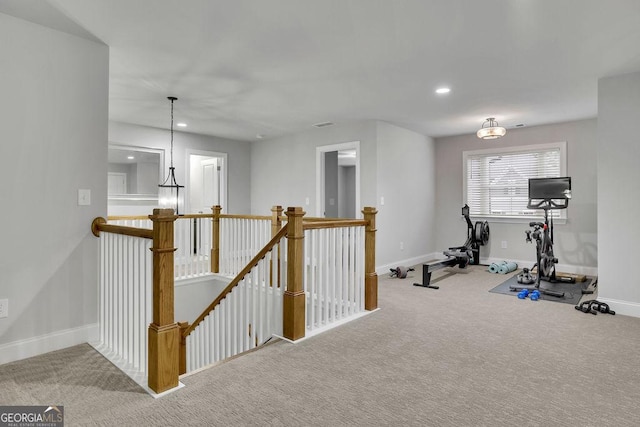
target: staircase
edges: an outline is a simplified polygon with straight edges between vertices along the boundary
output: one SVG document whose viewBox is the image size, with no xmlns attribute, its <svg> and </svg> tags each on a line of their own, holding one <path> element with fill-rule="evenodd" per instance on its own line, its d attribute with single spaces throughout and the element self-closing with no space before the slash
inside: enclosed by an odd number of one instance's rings
<svg viewBox="0 0 640 427">
<path fill-rule="evenodd" d="M 280 206 L 273 207 L 271 216 L 224 215 L 216 205 L 211 215 L 187 215 L 177 218 L 171 210 L 156 209 L 148 218 L 140 217 L 96 218 L 92 225 L 92 232 L 100 238 L 100 340 L 95 347 L 154 396 L 180 386 L 178 379 L 180 374 L 192 372 L 262 345 L 274 336 L 295 341 L 351 320 L 377 308 L 377 277 L 375 273 L 375 208 L 364 208 L 362 220 L 329 220 L 321 218 L 305 218 L 301 208 L 288 208 L 284 217 Z M 174 322 L 173 292 L 175 281 L 209 277 L 213 274 L 223 274 L 231 279 L 229 284 L 193 322 Z M 181 242 L 177 249 L 173 242 Z"/>
</svg>

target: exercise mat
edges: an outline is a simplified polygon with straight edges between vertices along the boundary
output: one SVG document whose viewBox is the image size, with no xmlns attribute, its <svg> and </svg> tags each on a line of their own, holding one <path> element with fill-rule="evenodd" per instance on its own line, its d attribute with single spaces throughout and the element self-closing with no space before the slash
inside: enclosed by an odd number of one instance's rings
<svg viewBox="0 0 640 427">
<path fill-rule="evenodd" d="M 563 292 L 565 293 L 564 297 L 556 297 L 540 293 L 540 299 L 543 300 L 552 301 L 570 304 L 577 305 L 583 296 L 582 291 L 588 288 L 594 279 L 592 278 L 588 278 L 585 282 L 568 283 L 562 282 L 552 283 L 544 281 L 540 281 L 540 288 Z M 510 295 L 517 297 L 518 292 L 510 290 L 510 286 L 525 286 L 517 282 L 517 273 L 504 282 L 489 291 L 489 292 L 501 294 Z M 596 299 L 595 294 L 587 296 L 594 297 L 590 299 Z M 527 302 L 534 303 L 527 298 Z"/>
</svg>

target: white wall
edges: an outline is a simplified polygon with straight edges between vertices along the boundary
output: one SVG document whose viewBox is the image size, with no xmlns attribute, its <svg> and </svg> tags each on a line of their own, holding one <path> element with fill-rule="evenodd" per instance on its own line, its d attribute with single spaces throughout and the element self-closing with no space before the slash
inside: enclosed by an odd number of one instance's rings
<svg viewBox="0 0 640 427">
<path fill-rule="evenodd" d="M 378 202 L 384 196 L 384 205 L 378 204 L 377 227 L 377 266 L 385 266 L 393 269 L 399 265 L 409 265 L 426 261 L 436 249 L 434 225 L 436 206 L 433 202 L 435 197 L 435 168 L 434 143 L 432 139 L 409 130 L 383 122 L 377 122 L 378 153 L 377 158 L 377 174 Z M 402 241 L 403 250 L 400 246 Z"/>
<path fill-rule="evenodd" d="M 607 301 L 613 309 L 622 314 L 630 314 L 640 317 L 640 286 L 634 266 L 639 251 L 640 231 L 638 220 L 640 213 L 640 146 L 638 134 L 638 125 L 640 121 L 640 73 L 599 79 L 597 167 L 598 177 L 598 242 L 599 288 L 598 299 Z"/>
<path fill-rule="evenodd" d="M 385 123 L 373 121 L 367 121 L 316 129 L 272 140 L 254 142 L 252 148 L 251 200 L 254 214 L 266 213 L 273 204 L 285 206 L 302 206 L 309 215 L 316 215 L 316 147 L 360 140 L 360 168 L 361 206 L 375 206 L 379 211 L 377 222 L 376 264 L 383 272 L 390 266 L 404 265 L 424 259 L 427 254 L 433 251 L 433 222 L 434 168 L 433 141 L 429 138 L 411 131 Z M 385 206 L 379 206 L 380 195 L 385 195 Z M 401 251 L 399 247 L 400 238 L 404 241 L 405 249 Z M 310 204 L 306 205 L 305 198 L 309 198 Z M 359 210 L 355 216 L 363 216 Z"/>
<path fill-rule="evenodd" d="M 463 203 L 463 165 L 462 153 L 466 150 L 476 150 L 485 148 L 517 146 L 567 141 L 567 174 L 572 177 L 572 198 L 568 210 L 567 224 L 554 223 L 554 251 L 559 259 L 558 271 L 562 271 L 595 274 L 598 264 L 596 208 L 597 203 L 596 192 L 597 181 L 596 166 L 597 154 L 596 119 L 591 119 L 550 125 L 508 130 L 506 135 L 498 140 L 482 141 L 473 134 L 436 139 L 436 197 L 435 201 L 437 248 L 441 251 L 449 247 L 463 244 L 467 236 L 467 227 L 461 215 Z M 535 263 L 535 246 L 525 241 L 525 230 L 529 229 L 528 220 L 517 223 L 508 223 L 489 220 L 490 230 L 489 244 L 481 248 L 481 259 L 525 261 L 532 265 Z M 501 249 L 501 241 L 507 241 L 507 249 Z M 474 223 L 477 219 L 471 218 Z"/>
<path fill-rule="evenodd" d="M 183 132 L 174 131 L 174 145 L 173 154 L 176 179 L 180 185 L 184 185 L 186 181 L 186 172 L 188 165 L 186 154 L 187 149 L 227 153 L 228 183 L 227 197 L 229 206 L 222 206 L 224 213 L 247 214 L 251 211 L 250 189 L 251 163 L 251 143 Z M 153 148 L 165 150 L 165 166 L 164 170 L 168 170 L 170 159 L 170 131 L 166 130 L 110 121 L 109 126 L 109 141 L 114 144 Z"/>
<path fill-rule="evenodd" d="M 360 158 L 361 202 L 362 206 L 375 206 L 376 194 L 376 129 L 374 121 L 365 121 L 316 129 L 279 138 L 253 142 L 251 160 L 251 200 L 252 214 L 270 214 L 270 210 L 273 205 L 281 205 L 285 208 L 296 206 L 303 207 L 308 216 L 316 216 L 316 147 L 356 141 L 360 141 Z M 309 198 L 309 205 L 305 204 L 305 198 Z M 357 217 L 362 217 L 361 212 L 356 212 Z"/>
<path fill-rule="evenodd" d="M 108 48 L 103 45 L 0 14 L 0 92 L 4 100 L 0 103 L 3 141 L 0 145 L 0 178 L 4 184 L 0 190 L 0 221 L 3 225 L 0 253 L 0 297 L 9 299 L 9 317 L 0 319 L 0 363 L 87 341 L 95 329 L 97 306 L 97 239 L 89 232 L 92 219 L 106 214 L 107 183 Z M 91 206 L 78 206 L 78 189 L 91 189 Z"/>
</svg>

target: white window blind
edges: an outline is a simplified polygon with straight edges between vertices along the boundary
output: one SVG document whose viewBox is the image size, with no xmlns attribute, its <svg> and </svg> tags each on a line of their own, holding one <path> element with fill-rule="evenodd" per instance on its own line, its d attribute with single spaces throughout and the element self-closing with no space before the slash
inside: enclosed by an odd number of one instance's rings
<svg viewBox="0 0 640 427">
<path fill-rule="evenodd" d="M 528 210 L 528 178 L 560 177 L 564 176 L 566 168 L 566 142 L 533 146 L 518 147 L 472 151 L 463 153 L 465 193 L 465 202 L 470 206 L 470 215 L 494 217 L 520 217 L 543 216 L 542 210 Z M 566 218 L 566 210 L 552 211 L 555 217 Z"/>
</svg>

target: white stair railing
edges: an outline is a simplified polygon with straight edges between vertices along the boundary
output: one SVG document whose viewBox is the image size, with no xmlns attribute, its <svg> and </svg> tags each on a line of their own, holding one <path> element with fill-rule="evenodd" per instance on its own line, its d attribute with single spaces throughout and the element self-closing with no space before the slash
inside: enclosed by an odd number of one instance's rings
<svg viewBox="0 0 640 427">
<path fill-rule="evenodd" d="M 211 273 L 211 268 L 210 257 L 212 242 L 212 215 L 194 215 L 181 216 L 176 220 L 174 228 L 174 243 L 177 249 L 174 258 L 174 272 L 176 280 L 205 276 Z"/>
<path fill-rule="evenodd" d="M 352 226 L 312 229 L 305 224 L 305 267 L 303 275 L 304 287 L 307 296 L 306 319 L 306 327 L 309 332 L 335 324 L 364 312 L 364 271 L 364 226 Z"/>
<path fill-rule="evenodd" d="M 151 248 L 152 244 L 151 234 L 145 238 L 106 232 L 101 232 L 100 236 L 99 299 L 99 331 L 100 341 L 93 346 L 139 384 L 146 385 L 146 378 L 148 358 L 147 337 L 147 329 L 152 320 L 152 285 L 153 273 Z"/>
<path fill-rule="evenodd" d="M 287 266 L 286 256 L 287 240 L 284 236 L 286 230 L 282 229 L 263 250 L 250 261 L 240 273 L 194 324 L 189 327 L 186 333 L 186 371 L 190 372 L 252 349 L 263 344 L 273 336 L 282 334 L 282 321 L 283 293 L 286 289 L 286 276 Z"/>
<path fill-rule="evenodd" d="M 220 273 L 229 276 L 234 276 L 244 268 L 258 251 L 264 247 L 271 238 L 271 218 L 267 217 L 263 218 L 254 218 L 238 216 L 222 215 L 220 219 Z"/>
</svg>

